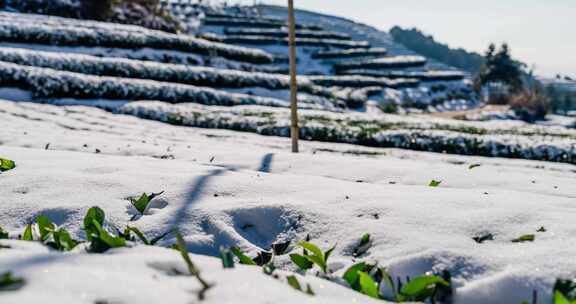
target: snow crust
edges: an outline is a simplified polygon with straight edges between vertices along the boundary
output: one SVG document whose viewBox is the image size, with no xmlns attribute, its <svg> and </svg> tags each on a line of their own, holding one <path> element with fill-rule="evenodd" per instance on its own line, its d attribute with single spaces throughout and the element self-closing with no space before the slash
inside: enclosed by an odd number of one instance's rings
<svg viewBox="0 0 576 304">
<path fill-rule="evenodd" d="M 120 226 L 129 223 L 154 236 L 176 226 L 185 236 L 189 249 L 196 254 L 215 256 L 221 246 L 238 245 L 251 255 L 277 241 L 298 240 L 310 233 L 313 241 L 323 248 L 338 244 L 330 265 L 336 276 L 353 263 L 352 248 L 364 232 L 371 233 L 375 244 L 360 260 L 375 261 L 388 268 L 395 277 L 415 276 L 431 270 L 449 269 L 454 277 L 455 304 L 515 303 L 530 299 L 534 289 L 539 293 L 539 303 L 548 303 L 555 278 L 573 276 L 575 247 L 569 242 L 576 230 L 574 202 L 576 174 L 574 166 L 531 161 L 457 156 L 314 142 L 303 142 L 303 154 L 288 154 L 289 140 L 230 131 L 177 127 L 80 106 L 61 107 L 26 103 L 0 102 L 0 156 L 17 161 L 17 168 L 1 174 L 0 225 L 13 235 L 21 233 L 25 225 L 39 214 L 45 214 L 78 237 L 82 237 L 80 222 L 88 207 L 98 205 L 106 211 L 112 224 Z M 160 303 L 188 303 L 194 300 L 192 292 L 197 286 L 191 278 L 166 276 L 166 265 L 184 267 L 177 254 L 169 249 L 138 247 L 113 251 L 102 256 L 76 252 L 61 255 L 34 244 L 0 240 L 1 244 L 13 246 L 0 252 L 0 272 L 10 270 L 29 281 L 20 291 L 1 294 L 1 303 L 32 303 L 39 300 L 63 303 L 91 303 L 102 297 L 108 301 Z M 194 255 L 194 259 L 216 288 L 208 294 L 208 303 L 370 303 L 369 299 L 340 286 L 307 274 L 305 279 L 319 295 L 310 298 L 248 266 L 223 271 L 217 259 Z M 129 222 L 133 212 L 124 197 L 160 190 L 167 191 L 147 215 L 134 222 Z M 528 243 L 510 243 L 511 239 L 530 233 L 536 234 L 536 241 Z M 496 240 L 478 244 L 471 238 L 487 232 L 493 233 Z M 285 259 L 278 259 L 279 266 L 286 271 L 295 270 Z M 431 179 L 443 181 L 439 188 L 427 186 Z M 173 241 L 170 237 L 160 245 L 168 245 Z M 542 225 L 548 232 L 536 233 Z M 471 170 L 469 164 L 482 165 Z M 248 223 L 254 227 L 243 230 Z"/>
</svg>

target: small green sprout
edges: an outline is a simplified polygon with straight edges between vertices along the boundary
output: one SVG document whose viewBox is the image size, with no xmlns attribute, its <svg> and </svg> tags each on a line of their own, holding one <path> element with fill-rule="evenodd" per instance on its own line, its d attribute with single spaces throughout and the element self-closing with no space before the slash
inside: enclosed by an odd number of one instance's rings
<svg viewBox="0 0 576 304">
<path fill-rule="evenodd" d="M 511 242 L 517 243 L 528 242 L 533 242 L 535 239 L 535 235 L 533 234 L 526 234 L 528 235 L 523 235 L 517 238 L 512 240 Z"/>
<path fill-rule="evenodd" d="M 230 250 L 239 260 L 239 262 L 240 264 L 256 266 L 257 264 L 256 262 L 244 254 L 240 248 L 236 247 L 232 247 Z"/>
<path fill-rule="evenodd" d="M 490 241 L 494 240 L 494 238 L 493 234 L 489 233 L 483 235 L 474 237 L 472 239 L 476 242 L 480 244 L 485 242 L 486 241 Z"/>
<path fill-rule="evenodd" d="M 104 229 L 103 227 L 105 219 L 105 213 L 100 207 L 91 207 L 88 211 L 84 219 L 84 229 L 87 238 L 90 243 L 89 250 L 90 252 L 101 253 L 113 248 L 126 247 L 126 240 L 119 236 L 114 236 Z"/>
<path fill-rule="evenodd" d="M 305 251 L 303 255 L 295 254 L 291 254 L 290 257 L 293 262 L 303 271 L 310 269 L 313 264 L 317 265 L 325 274 L 329 270 L 327 269 L 328 265 L 327 262 L 329 257 L 335 248 L 335 246 L 324 252 L 317 246 L 311 243 L 305 241 L 301 241 L 297 244 L 304 249 L 311 252 L 313 254 L 309 254 Z"/>
<path fill-rule="evenodd" d="M 8 159 L 0 158 L 0 172 L 3 172 L 11 170 L 16 168 L 16 165 L 14 161 Z"/>
<path fill-rule="evenodd" d="M 25 280 L 21 278 L 17 278 L 12 276 L 11 272 L 7 272 L 0 275 L 0 292 L 5 291 L 12 291 L 20 289 L 25 283 Z"/>
<path fill-rule="evenodd" d="M 355 257 L 357 257 L 367 252 L 372 245 L 372 241 L 370 235 L 371 234 L 365 233 L 362 237 L 359 243 L 354 250 L 353 255 Z"/>
<path fill-rule="evenodd" d="M 473 164 L 469 165 L 468 169 L 471 170 L 481 166 L 480 164 Z"/>
<path fill-rule="evenodd" d="M 305 293 L 309 295 L 314 296 L 315 294 L 312 289 L 309 283 L 306 286 L 306 290 L 303 290 L 301 285 L 297 278 L 293 275 L 286 277 L 287 281 L 287 283 L 292 287 L 297 290 Z"/>
<path fill-rule="evenodd" d="M 63 228 L 57 229 L 56 225 L 49 218 L 44 215 L 41 215 L 36 218 L 35 224 L 28 224 L 22 236 L 22 240 L 27 241 L 35 241 L 35 230 L 36 232 L 36 240 L 41 242 L 50 247 L 56 250 L 63 251 L 69 251 L 75 248 L 80 242 L 72 238 L 68 232 L 68 231 Z"/>
<path fill-rule="evenodd" d="M 163 194 L 165 192 L 163 191 L 161 192 L 148 194 L 144 193 L 137 199 L 133 198 L 129 198 L 129 200 L 132 205 L 140 214 L 140 215 L 144 215 L 149 206 L 151 201 L 155 198 Z"/>
<path fill-rule="evenodd" d="M 437 180 L 433 180 L 429 183 L 429 187 L 439 187 L 441 185 L 442 181 Z"/>
<path fill-rule="evenodd" d="M 179 251 L 184 261 L 187 266 L 189 273 L 196 278 L 202 287 L 198 294 L 198 299 L 201 301 L 205 299 L 205 295 L 208 290 L 214 286 L 206 282 L 201 276 L 200 272 L 196 266 L 191 260 L 183 238 L 181 234 L 177 232 L 176 237 L 176 241 L 177 239 L 176 246 L 177 250 Z"/>
<path fill-rule="evenodd" d="M 221 258 L 223 268 L 227 269 L 228 268 L 234 268 L 234 256 L 230 249 L 227 249 L 221 248 L 220 253 L 220 260 Z"/>
</svg>

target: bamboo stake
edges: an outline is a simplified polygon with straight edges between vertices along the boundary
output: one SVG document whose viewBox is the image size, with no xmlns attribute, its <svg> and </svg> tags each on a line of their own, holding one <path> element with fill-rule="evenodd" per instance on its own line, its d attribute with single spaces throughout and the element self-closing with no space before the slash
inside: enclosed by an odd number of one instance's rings
<svg viewBox="0 0 576 304">
<path fill-rule="evenodd" d="M 294 7 L 293 0 L 288 0 L 289 38 L 289 51 L 290 67 L 291 111 L 291 127 L 292 149 L 292 153 L 299 153 L 299 134 L 297 106 L 297 81 L 296 58 L 296 43 Z"/>
</svg>

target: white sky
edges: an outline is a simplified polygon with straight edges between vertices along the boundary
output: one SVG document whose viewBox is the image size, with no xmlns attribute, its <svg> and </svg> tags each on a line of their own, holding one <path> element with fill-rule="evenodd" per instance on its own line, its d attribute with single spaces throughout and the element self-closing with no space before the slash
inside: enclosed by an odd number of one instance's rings
<svg viewBox="0 0 576 304">
<path fill-rule="evenodd" d="M 307 9 L 342 16 L 386 30 L 395 25 L 403 27 L 416 27 L 435 37 L 437 41 L 447 43 L 452 47 L 462 47 L 466 49 L 483 53 L 490 42 L 508 42 L 512 49 L 513 55 L 528 64 L 535 66 L 537 74 L 551 76 L 558 73 L 576 76 L 576 0 L 485 0 L 479 1 L 459 0 L 294 0 L 296 8 Z M 287 0 L 262 0 L 258 2 L 286 5 Z M 255 0 L 229 0 L 228 3 L 243 3 L 252 4 Z"/>
</svg>

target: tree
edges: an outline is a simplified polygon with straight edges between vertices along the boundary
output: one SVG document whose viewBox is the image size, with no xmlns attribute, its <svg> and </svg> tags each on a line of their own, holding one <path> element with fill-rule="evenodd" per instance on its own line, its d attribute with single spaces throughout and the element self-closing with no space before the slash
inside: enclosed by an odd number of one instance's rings
<svg viewBox="0 0 576 304">
<path fill-rule="evenodd" d="M 489 83 L 498 83 L 506 85 L 510 89 L 511 93 L 519 93 L 523 88 L 523 65 L 512 58 L 510 52 L 508 45 L 504 43 L 497 52 L 494 44 L 490 45 L 485 55 L 485 61 L 476 80 L 480 88 L 481 87 Z"/>
</svg>

